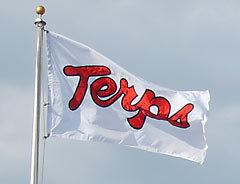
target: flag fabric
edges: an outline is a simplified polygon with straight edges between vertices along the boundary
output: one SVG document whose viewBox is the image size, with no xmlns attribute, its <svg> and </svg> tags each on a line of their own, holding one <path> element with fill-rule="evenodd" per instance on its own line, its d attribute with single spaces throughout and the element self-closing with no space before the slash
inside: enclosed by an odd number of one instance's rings
<svg viewBox="0 0 240 184">
<path fill-rule="evenodd" d="M 89 47 L 58 34 L 50 31 L 46 31 L 48 63 L 48 87 L 49 99 L 47 127 L 49 135 L 53 137 L 60 137 L 88 141 L 104 142 L 118 144 L 158 153 L 179 157 L 194 161 L 199 163 L 203 163 L 208 148 L 205 137 L 205 125 L 209 108 L 210 95 L 208 91 L 178 91 L 167 89 L 146 81 L 130 73 L 109 59 Z"/>
</svg>

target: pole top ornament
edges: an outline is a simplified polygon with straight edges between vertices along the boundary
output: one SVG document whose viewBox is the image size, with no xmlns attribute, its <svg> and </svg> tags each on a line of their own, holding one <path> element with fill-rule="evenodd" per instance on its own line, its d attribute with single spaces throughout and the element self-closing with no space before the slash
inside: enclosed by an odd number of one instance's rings
<svg viewBox="0 0 240 184">
<path fill-rule="evenodd" d="M 42 6 L 40 5 L 36 7 L 36 13 L 39 15 L 43 15 L 45 12 L 45 8 Z"/>
</svg>

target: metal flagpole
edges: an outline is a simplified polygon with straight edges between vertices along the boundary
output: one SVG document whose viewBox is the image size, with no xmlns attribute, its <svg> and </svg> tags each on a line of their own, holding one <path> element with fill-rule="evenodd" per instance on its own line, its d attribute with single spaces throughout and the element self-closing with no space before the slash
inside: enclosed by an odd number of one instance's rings
<svg viewBox="0 0 240 184">
<path fill-rule="evenodd" d="M 42 16 L 45 12 L 45 8 L 43 6 L 39 6 L 36 8 L 36 12 L 39 16 L 34 22 L 37 27 L 37 46 L 36 61 L 35 82 L 35 88 L 34 105 L 33 126 L 32 146 L 32 150 L 31 171 L 31 175 L 30 184 L 38 184 L 38 178 L 39 158 L 39 147 L 40 127 L 40 120 L 41 100 L 41 85 L 42 61 L 42 52 L 43 38 L 43 34 L 44 26 L 47 24 L 42 20 Z"/>
</svg>

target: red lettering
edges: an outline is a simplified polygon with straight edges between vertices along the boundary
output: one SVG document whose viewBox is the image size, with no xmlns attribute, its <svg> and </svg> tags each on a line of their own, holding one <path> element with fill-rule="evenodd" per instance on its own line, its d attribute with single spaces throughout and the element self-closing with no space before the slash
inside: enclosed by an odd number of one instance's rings
<svg viewBox="0 0 240 184">
<path fill-rule="evenodd" d="M 117 89 L 117 86 L 114 80 L 108 77 L 103 77 L 94 81 L 91 85 L 91 95 L 94 102 L 98 105 L 102 107 L 106 107 L 114 103 L 121 95 L 122 94 L 116 95 L 113 96 L 113 97 L 106 100 L 102 100 L 98 98 L 101 97 L 107 97 L 115 93 Z"/>
<path fill-rule="evenodd" d="M 166 98 L 162 97 L 156 97 L 154 92 L 150 89 L 146 89 L 141 99 L 136 103 L 132 104 L 134 99 L 138 96 L 134 88 L 134 86 L 128 87 L 128 81 L 123 78 L 120 82 L 120 87 L 117 92 L 117 86 L 115 82 L 112 78 L 108 77 L 101 77 L 92 82 L 90 88 L 90 92 L 93 100 L 98 106 L 103 107 L 107 107 L 111 105 L 123 95 L 121 103 L 123 109 L 127 111 L 139 111 L 136 115 L 127 119 L 127 120 L 131 126 L 136 129 L 141 129 L 143 126 L 147 116 L 159 120 L 163 120 L 167 121 L 172 125 L 181 128 L 186 128 L 190 126 L 188 122 L 188 115 L 194 108 L 193 104 L 187 104 L 180 110 L 169 118 L 171 107 L 170 103 Z M 69 108 L 72 110 L 76 110 L 81 104 L 83 100 L 87 90 L 89 77 L 96 76 L 103 76 L 111 74 L 111 70 L 104 66 L 83 66 L 79 67 L 67 66 L 63 69 L 66 76 L 79 76 L 80 78 L 75 92 L 72 98 L 69 102 Z M 150 109 L 154 105 L 157 109 L 157 113 L 152 113 Z"/>
<path fill-rule="evenodd" d="M 188 113 L 189 113 L 193 110 L 194 106 L 193 104 L 188 104 L 186 105 L 182 108 L 182 109 L 172 116 L 170 117 L 168 121 L 174 126 L 176 126 L 180 128 L 187 128 L 191 125 L 188 123 L 188 119 L 187 117 Z"/>
<path fill-rule="evenodd" d="M 64 70 L 64 74 L 68 76 L 78 76 L 80 77 L 79 82 L 77 86 L 74 94 L 72 98 L 69 102 L 69 107 L 71 110 L 75 110 L 79 107 L 82 102 L 87 90 L 88 84 L 88 80 L 90 76 L 100 76 L 107 75 L 111 74 L 111 70 L 104 66 L 80 66 L 82 67 L 65 66 L 63 72 Z"/>
</svg>

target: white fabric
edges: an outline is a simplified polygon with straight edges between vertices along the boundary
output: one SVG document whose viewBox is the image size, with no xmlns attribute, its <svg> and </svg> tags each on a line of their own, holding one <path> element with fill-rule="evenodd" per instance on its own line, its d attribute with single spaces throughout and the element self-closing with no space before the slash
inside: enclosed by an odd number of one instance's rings
<svg viewBox="0 0 240 184">
<path fill-rule="evenodd" d="M 119 144 L 137 148 L 153 152 L 161 153 L 191 160 L 203 164 L 208 146 L 205 139 L 205 124 L 207 120 L 208 105 L 210 98 L 208 91 L 176 91 L 160 87 L 133 75 L 110 60 L 92 49 L 82 44 L 55 33 L 48 31 L 46 33 L 47 41 L 48 67 L 49 104 L 48 113 L 48 132 L 50 136 L 67 138 L 88 141 L 95 141 Z M 106 76 L 116 83 L 116 91 L 108 97 L 97 97 L 101 100 L 108 100 L 118 92 L 120 88 L 120 80 L 124 78 L 128 82 L 127 90 L 132 86 L 138 96 L 131 102 L 131 105 L 139 104 L 147 89 L 152 91 L 155 95 L 154 98 L 160 97 L 160 107 L 155 105 L 149 96 L 146 95 L 147 100 L 134 110 L 125 110 L 122 105 L 124 96 L 129 96 L 124 92 L 118 99 L 106 107 L 102 107 L 93 101 L 91 85 L 96 84 L 96 80 Z M 86 92 L 80 105 L 71 111 L 69 102 L 72 98 L 79 82 L 83 82 L 84 77 L 78 75 L 72 76 L 68 75 L 71 67 L 100 66 L 110 68 L 111 74 L 88 77 Z M 192 104 L 193 108 L 187 115 L 187 120 L 189 127 L 182 128 L 172 124 L 168 120 L 188 104 Z M 134 117 L 140 110 L 147 115 L 142 127 L 135 127 L 130 124 L 127 118 Z M 152 118 L 160 113 L 164 112 L 167 106 L 161 106 L 163 102 L 169 102 L 171 108 L 167 118 Z M 64 67 L 70 65 L 68 72 L 64 73 Z M 150 102 L 154 104 L 149 109 L 145 106 Z M 105 86 L 97 91 L 101 91 L 108 90 Z M 177 121 L 181 127 L 180 118 Z"/>
</svg>

